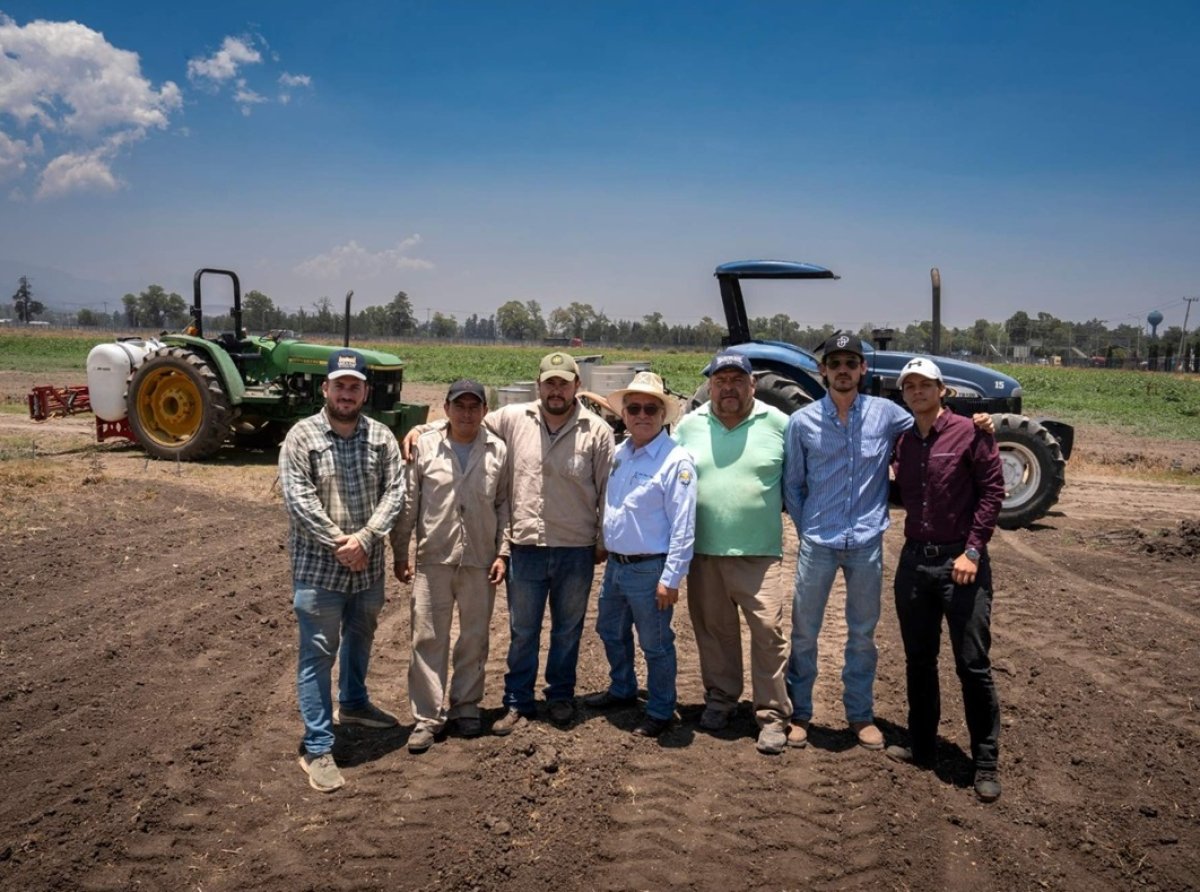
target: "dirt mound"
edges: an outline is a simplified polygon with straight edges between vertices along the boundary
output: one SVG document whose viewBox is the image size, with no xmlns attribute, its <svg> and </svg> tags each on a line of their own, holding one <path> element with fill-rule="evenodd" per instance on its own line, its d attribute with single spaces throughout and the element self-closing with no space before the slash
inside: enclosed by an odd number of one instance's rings
<svg viewBox="0 0 1200 892">
<path fill-rule="evenodd" d="M 1133 553 L 1149 555 L 1167 561 L 1182 559 L 1195 560 L 1200 554 L 1200 521 L 1184 519 L 1179 521 L 1174 528 L 1161 528 L 1146 530 L 1134 527 L 1117 529 L 1097 535 L 1094 540 L 1102 545 L 1124 547 Z"/>
</svg>

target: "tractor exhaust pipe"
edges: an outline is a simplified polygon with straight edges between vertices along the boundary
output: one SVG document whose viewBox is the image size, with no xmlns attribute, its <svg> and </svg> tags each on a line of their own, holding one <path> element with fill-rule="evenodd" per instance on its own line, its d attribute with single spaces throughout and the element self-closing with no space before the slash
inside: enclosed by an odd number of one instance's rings
<svg viewBox="0 0 1200 892">
<path fill-rule="evenodd" d="M 939 269 L 935 267 L 931 269 L 932 293 L 932 327 L 931 354 L 935 356 L 940 355 L 941 328 L 941 282 Z"/>
<path fill-rule="evenodd" d="M 345 300 L 344 338 L 344 347 L 348 348 L 350 343 L 350 330 L 351 326 L 350 315 L 351 301 L 353 294 L 353 290 L 349 290 L 346 295 Z"/>
</svg>

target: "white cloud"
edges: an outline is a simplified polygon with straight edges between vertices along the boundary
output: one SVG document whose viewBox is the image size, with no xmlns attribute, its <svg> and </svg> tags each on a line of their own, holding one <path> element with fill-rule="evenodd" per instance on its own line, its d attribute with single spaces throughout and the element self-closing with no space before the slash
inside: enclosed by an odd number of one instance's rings
<svg viewBox="0 0 1200 892">
<path fill-rule="evenodd" d="M 244 79 L 237 80 L 237 88 L 234 94 L 234 99 L 241 110 L 244 116 L 250 116 L 253 105 L 265 103 L 269 101 L 266 97 L 256 92 L 248 87 Z"/>
<path fill-rule="evenodd" d="M 285 88 L 306 87 L 311 86 L 311 77 L 308 75 L 295 75 L 285 72 L 279 76 L 278 83 Z"/>
<path fill-rule="evenodd" d="M 42 171 L 36 195 L 37 199 L 56 198 L 76 192 L 88 191 L 95 192 L 114 192 L 122 185 L 112 172 L 107 157 L 107 149 L 102 148 L 85 154 L 67 153 L 54 158 Z"/>
<path fill-rule="evenodd" d="M 427 270 L 435 268 L 431 261 L 409 256 L 408 252 L 422 241 L 419 233 L 399 241 L 395 247 L 372 253 L 353 240 L 344 245 L 337 246 L 327 253 L 306 260 L 294 267 L 295 273 L 320 279 L 332 279 L 349 274 L 371 276 L 394 270 Z"/>
<path fill-rule="evenodd" d="M 36 20 L 22 26 L 0 13 L 0 119 L 6 116 L 30 134 L 25 137 L 6 136 L 0 147 L 0 171 L 10 176 L 24 174 L 35 168 L 29 159 L 42 153 L 44 139 L 53 158 L 39 173 L 38 197 L 62 196 L 78 189 L 113 190 L 120 185 L 110 167 L 119 151 L 144 138 L 149 130 L 168 128 L 171 114 L 183 106 L 179 87 L 167 80 L 157 90 L 141 73 L 138 54 L 112 46 L 100 33 L 78 23 Z"/>
<path fill-rule="evenodd" d="M 237 77 L 240 66 L 250 64 L 256 64 L 262 62 L 262 54 L 251 44 L 251 38 L 226 36 L 220 49 L 207 58 L 193 58 L 187 62 L 187 72 L 189 80 L 196 82 L 211 82 L 218 85 Z"/>
</svg>

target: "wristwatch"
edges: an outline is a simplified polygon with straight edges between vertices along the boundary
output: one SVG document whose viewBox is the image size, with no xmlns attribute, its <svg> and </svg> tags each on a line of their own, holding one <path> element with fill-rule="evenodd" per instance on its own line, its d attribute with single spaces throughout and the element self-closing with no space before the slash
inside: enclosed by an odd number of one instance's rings
<svg viewBox="0 0 1200 892">
<path fill-rule="evenodd" d="M 975 563 L 978 563 L 980 559 L 980 552 L 976 549 L 972 547 L 968 547 L 963 554 L 970 560 Z"/>
</svg>

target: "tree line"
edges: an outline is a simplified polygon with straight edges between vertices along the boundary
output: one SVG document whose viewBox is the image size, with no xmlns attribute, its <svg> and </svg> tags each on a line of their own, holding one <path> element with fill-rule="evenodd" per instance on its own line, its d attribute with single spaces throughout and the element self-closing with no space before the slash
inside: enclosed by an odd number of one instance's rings
<svg viewBox="0 0 1200 892">
<path fill-rule="evenodd" d="M 578 339 L 585 345 L 717 349 L 726 333 L 725 326 L 708 316 L 693 324 L 669 324 L 658 311 L 633 319 L 614 319 L 587 303 L 577 302 L 544 313 L 537 300 L 508 300 L 487 317 L 474 313 L 460 321 L 455 315 L 432 311 L 419 320 L 408 293 L 400 291 L 386 304 L 366 307 L 351 313 L 350 328 L 352 336 L 448 339 L 539 343 L 548 338 Z M 1118 362 L 1148 356 L 1152 341 L 1141 326 L 1124 323 L 1110 328 L 1105 320 L 1067 321 L 1042 311 L 1032 315 L 1020 310 L 1001 323 L 980 318 L 968 327 L 941 327 L 940 353 L 999 358 L 1042 358 L 1059 356 L 1069 363 L 1098 358 Z M 154 283 L 140 293 L 123 295 L 121 309 L 107 315 L 86 307 L 73 314 L 48 312 L 42 303 L 34 299 L 29 277 L 22 277 L 12 299 L 17 321 L 26 323 L 43 314 L 52 317 L 49 321 L 86 327 L 181 330 L 190 320 L 190 307 L 183 297 Z M 243 296 L 243 326 L 252 333 L 282 330 L 303 334 L 341 334 L 346 320 L 330 297 L 321 297 L 308 309 L 285 309 L 261 291 L 253 290 Z M 836 332 L 832 325 L 804 327 L 783 313 L 750 319 L 752 337 L 813 348 Z M 854 333 L 888 349 L 922 353 L 932 352 L 932 322 L 926 319 L 897 329 L 883 329 L 869 321 Z M 1158 343 L 1171 353 L 1184 340 L 1181 326 L 1171 326 L 1159 334 Z M 205 329 L 217 331 L 234 328 L 227 307 L 225 313 L 205 313 Z"/>
</svg>

